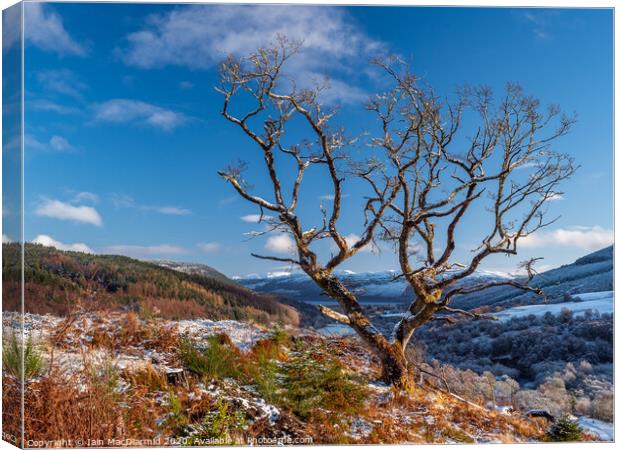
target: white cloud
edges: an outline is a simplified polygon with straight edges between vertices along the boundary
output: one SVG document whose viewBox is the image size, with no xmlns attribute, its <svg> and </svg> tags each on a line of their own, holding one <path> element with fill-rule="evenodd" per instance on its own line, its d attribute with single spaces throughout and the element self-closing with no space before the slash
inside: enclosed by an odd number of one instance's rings
<svg viewBox="0 0 620 450">
<path fill-rule="evenodd" d="M 148 258 L 160 255 L 177 255 L 186 253 L 186 250 L 180 247 L 166 244 L 159 245 L 150 246 L 130 245 L 117 245 L 106 247 L 103 251 L 108 254 L 117 254 L 139 258 Z"/>
<path fill-rule="evenodd" d="M 99 203 L 99 198 L 96 194 L 89 192 L 78 192 L 73 198 L 72 202 L 75 203 L 88 203 L 95 204 Z"/>
<path fill-rule="evenodd" d="M 28 2 L 24 4 L 24 21 L 25 39 L 34 45 L 44 50 L 53 52 L 63 55 L 71 55 L 84 56 L 87 52 L 85 47 L 74 40 L 65 29 L 60 15 L 53 10 L 50 6 L 42 3 Z"/>
<path fill-rule="evenodd" d="M 17 4 L 4 10 L 2 16 L 2 37 L 3 53 L 7 51 L 20 42 L 21 35 L 20 30 L 21 32 L 21 9 L 19 4 Z"/>
<path fill-rule="evenodd" d="M 79 99 L 82 99 L 82 92 L 87 89 L 87 85 L 80 81 L 72 71 L 68 69 L 56 69 L 52 70 L 42 70 L 37 73 L 37 78 L 39 82 L 45 89 Z"/>
<path fill-rule="evenodd" d="M 557 201 L 564 200 L 564 198 L 561 194 L 557 193 L 553 193 L 555 194 L 551 194 L 547 200 L 548 201 Z"/>
<path fill-rule="evenodd" d="M 25 133 L 24 138 L 24 147 L 25 151 L 32 150 L 42 150 L 46 149 L 48 145 L 45 143 L 38 140 L 38 139 L 31 135 Z"/>
<path fill-rule="evenodd" d="M 74 148 L 67 139 L 61 136 L 55 135 L 50 138 L 47 142 L 39 140 L 39 139 L 32 135 L 26 134 L 24 137 L 24 145 L 25 151 L 60 151 L 58 152 L 70 151 Z"/>
<path fill-rule="evenodd" d="M 39 216 L 52 218 L 62 220 L 68 220 L 78 222 L 86 223 L 98 226 L 102 226 L 102 219 L 96 209 L 90 206 L 76 206 L 54 199 L 44 199 L 39 206 L 35 209 L 35 214 Z"/>
<path fill-rule="evenodd" d="M 95 106 L 95 119 L 101 121 L 115 123 L 137 123 L 150 126 L 161 129 L 165 131 L 170 131 L 186 123 L 188 119 L 184 114 L 159 107 L 155 105 L 140 101 L 124 99 L 113 99 Z"/>
<path fill-rule="evenodd" d="M 614 235 L 613 230 L 603 228 L 599 226 L 588 227 L 576 226 L 578 227 L 562 228 L 552 231 L 541 231 L 533 234 L 519 241 L 522 248 L 568 247 L 572 247 L 587 250 L 596 250 L 613 244 L 614 240 Z"/>
<path fill-rule="evenodd" d="M 191 215 L 191 210 L 186 208 L 171 206 L 163 206 L 159 207 L 143 207 L 148 210 L 152 210 L 166 215 L 175 215 L 182 216 Z"/>
<path fill-rule="evenodd" d="M 207 69 L 215 65 L 228 55 L 246 55 L 260 46 L 270 45 L 278 35 L 285 35 L 290 39 L 303 42 L 301 54 L 289 61 L 288 70 L 295 74 L 298 84 L 307 85 L 313 81 L 322 79 L 316 74 L 328 72 L 332 75 L 331 89 L 325 92 L 325 101 L 338 100 L 345 103 L 366 98 L 362 90 L 348 85 L 353 75 L 363 73 L 352 68 L 367 61 L 369 57 L 384 52 L 384 44 L 368 37 L 347 14 L 343 9 L 322 6 L 258 5 L 194 5 L 176 8 L 167 14 L 151 15 L 143 29 L 127 35 L 127 47 L 118 51 L 127 64 L 144 68 L 159 68 L 169 65 L 187 66 L 193 69 Z"/>
<path fill-rule="evenodd" d="M 188 90 L 193 89 L 194 85 L 192 82 L 186 81 L 182 81 L 179 83 L 179 87 L 184 90 Z"/>
<path fill-rule="evenodd" d="M 197 244 L 197 246 L 201 251 L 205 253 L 210 254 L 216 253 L 220 251 L 222 247 L 220 243 L 214 242 L 211 242 L 207 243 L 201 243 Z"/>
<path fill-rule="evenodd" d="M 5 234 L 2 234 L 2 242 L 3 244 L 7 243 L 11 243 L 14 242 L 12 238 L 9 236 Z"/>
<path fill-rule="evenodd" d="M 239 218 L 243 221 L 250 223 L 257 223 L 262 220 L 263 222 L 272 218 L 272 216 L 256 214 L 251 214 L 249 215 L 245 215 Z"/>
<path fill-rule="evenodd" d="M 32 242 L 32 243 L 41 245 L 49 247 L 53 247 L 60 250 L 69 251 L 73 251 L 87 253 L 94 253 L 86 244 L 82 243 L 66 244 L 56 240 L 51 237 L 47 235 L 38 235 Z"/>
<path fill-rule="evenodd" d="M 275 235 L 268 238 L 265 244 L 265 248 L 270 251 L 277 253 L 293 253 L 296 247 L 293 239 L 289 235 L 284 233 L 279 234 Z"/>
<path fill-rule="evenodd" d="M 45 99 L 34 99 L 32 100 L 27 100 L 26 102 L 28 110 L 32 110 L 50 112 L 54 112 L 58 114 L 71 114 L 79 111 L 75 108 L 59 104 L 49 100 Z"/>
<path fill-rule="evenodd" d="M 361 238 L 360 236 L 354 233 L 351 233 L 343 237 L 350 248 L 358 242 Z M 372 243 L 367 244 L 358 251 L 362 252 L 371 252 L 380 250 Z M 333 251 L 339 250 L 335 243 L 332 242 L 331 247 Z"/>
<path fill-rule="evenodd" d="M 65 151 L 70 150 L 73 148 L 71 144 L 64 137 L 55 135 L 50 140 L 50 145 L 54 150 L 61 151 Z"/>
</svg>

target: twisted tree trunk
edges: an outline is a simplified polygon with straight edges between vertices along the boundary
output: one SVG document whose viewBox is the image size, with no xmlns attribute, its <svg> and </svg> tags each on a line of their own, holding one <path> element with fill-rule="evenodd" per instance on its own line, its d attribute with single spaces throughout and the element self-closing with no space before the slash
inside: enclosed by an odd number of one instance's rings
<svg viewBox="0 0 620 450">
<path fill-rule="evenodd" d="M 414 389 L 414 378 L 405 355 L 404 347 L 400 341 L 391 342 L 378 330 L 372 324 L 363 311 L 354 294 L 345 287 L 341 281 L 327 273 L 309 273 L 312 278 L 328 295 L 339 303 L 345 314 L 336 313 L 322 306 L 322 311 L 330 317 L 352 327 L 360 337 L 370 348 L 380 360 L 382 365 L 382 380 L 387 384 L 411 391 Z"/>
</svg>

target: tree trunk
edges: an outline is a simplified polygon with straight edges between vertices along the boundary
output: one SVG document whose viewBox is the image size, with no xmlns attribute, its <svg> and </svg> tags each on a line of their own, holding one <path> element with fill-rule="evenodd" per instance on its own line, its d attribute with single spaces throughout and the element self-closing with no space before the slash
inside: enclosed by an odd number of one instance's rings
<svg viewBox="0 0 620 450">
<path fill-rule="evenodd" d="M 383 370 L 382 377 L 383 381 L 388 385 L 392 385 L 410 392 L 414 390 L 415 386 L 415 380 L 411 368 L 407 362 L 405 355 L 400 345 L 396 343 L 390 345 L 389 349 L 384 349 L 379 356 L 381 360 Z"/>
<path fill-rule="evenodd" d="M 349 322 L 348 323 L 379 358 L 382 365 L 382 379 L 386 384 L 412 391 L 415 385 L 414 378 L 410 372 L 405 355 L 403 347 L 400 342 L 391 343 L 388 339 L 373 326 L 362 310 L 354 295 L 337 279 L 329 276 L 313 276 L 314 280 L 329 296 L 337 301 L 343 309 Z"/>
</svg>

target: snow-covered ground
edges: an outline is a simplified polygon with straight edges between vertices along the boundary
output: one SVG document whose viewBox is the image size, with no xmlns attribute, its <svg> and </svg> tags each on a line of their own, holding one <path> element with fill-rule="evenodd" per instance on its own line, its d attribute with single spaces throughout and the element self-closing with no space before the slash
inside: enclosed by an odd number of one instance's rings
<svg viewBox="0 0 620 450">
<path fill-rule="evenodd" d="M 614 441 L 614 424 L 583 416 L 578 417 L 578 423 L 581 427 L 583 429 L 599 436 L 600 439 L 604 441 Z"/>
<path fill-rule="evenodd" d="M 589 293 L 577 294 L 572 297 L 576 301 L 548 304 L 537 304 L 510 308 L 494 314 L 497 317 L 501 320 L 508 320 L 515 317 L 522 317 L 530 315 L 543 315 L 548 312 L 554 314 L 558 314 L 564 309 L 569 309 L 576 315 L 581 315 L 587 310 L 597 311 L 602 314 L 607 313 L 613 313 L 614 305 L 614 298 L 613 291 L 605 291 Z"/>
<path fill-rule="evenodd" d="M 216 334 L 227 334 L 231 340 L 240 350 L 245 351 L 251 349 L 258 340 L 265 338 L 267 334 L 256 327 L 248 323 L 231 320 L 214 321 L 206 319 L 199 319 L 197 320 L 181 320 L 176 322 L 179 332 L 190 336 L 200 341 L 209 336 Z"/>
<path fill-rule="evenodd" d="M 325 326 L 317 330 L 318 333 L 324 336 L 343 336 L 354 335 L 356 332 L 350 326 L 342 324 L 334 323 Z"/>
</svg>

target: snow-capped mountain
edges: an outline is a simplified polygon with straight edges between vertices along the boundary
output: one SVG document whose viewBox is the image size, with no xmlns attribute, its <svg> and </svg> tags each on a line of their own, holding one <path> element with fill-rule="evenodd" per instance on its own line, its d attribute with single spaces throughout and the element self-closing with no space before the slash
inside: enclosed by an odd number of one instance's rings
<svg viewBox="0 0 620 450">
<path fill-rule="evenodd" d="M 555 303 L 571 301 L 571 297 L 580 294 L 594 292 L 604 292 L 613 290 L 613 245 L 579 258 L 574 262 L 536 275 L 530 282 L 530 286 L 542 289 L 548 302 Z M 526 292 L 510 287 L 499 287 L 460 297 L 454 298 L 453 305 L 460 308 L 469 309 L 485 305 L 500 309 L 516 306 L 533 304 L 541 302 L 541 298 L 530 292 Z"/>
<path fill-rule="evenodd" d="M 394 271 L 364 272 L 358 273 L 347 270 L 336 271 L 336 273 L 346 286 L 353 291 L 362 303 L 397 303 L 406 301 L 411 298 L 408 294 L 408 283 L 402 278 L 397 278 L 398 272 Z M 280 271 L 268 273 L 266 275 L 252 274 L 242 277 L 234 277 L 237 282 L 247 287 L 260 292 L 268 292 L 310 303 L 319 303 L 328 301 L 321 291 L 305 273 L 298 271 Z M 480 271 L 467 278 L 467 282 L 478 282 L 482 279 L 489 280 L 495 280 L 505 278 L 502 274 Z"/>
</svg>

